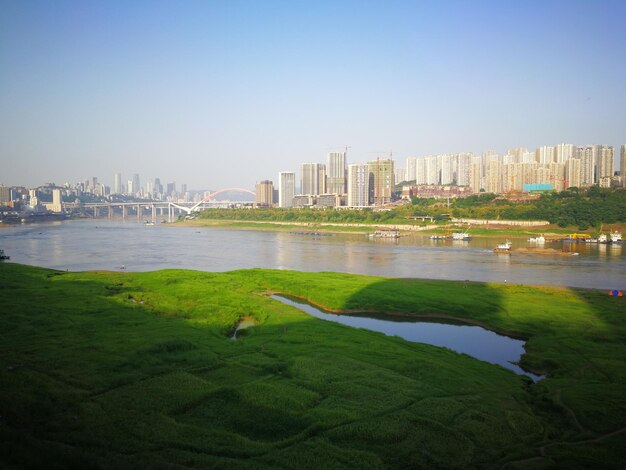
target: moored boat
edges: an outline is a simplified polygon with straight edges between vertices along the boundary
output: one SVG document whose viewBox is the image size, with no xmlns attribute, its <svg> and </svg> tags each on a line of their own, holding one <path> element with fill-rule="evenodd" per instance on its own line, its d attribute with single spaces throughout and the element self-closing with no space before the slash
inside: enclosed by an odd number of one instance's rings
<svg viewBox="0 0 626 470">
<path fill-rule="evenodd" d="M 387 229 L 380 229 L 368 235 L 371 238 L 399 238 L 400 236 L 399 230 Z"/>
<path fill-rule="evenodd" d="M 610 233 L 610 239 L 611 243 L 621 243 L 622 241 L 622 234 L 619 232 L 615 231 Z"/>
<path fill-rule="evenodd" d="M 2 249 L 0 249 L 0 261 L 7 260 L 11 259 L 10 258 L 10 256 L 5 255 L 4 250 Z"/>
<path fill-rule="evenodd" d="M 506 254 L 511 254 L 512 243 L 508 240 L 504 243 L 502 243 L 498 244 L 494 250 L 495 253 Z"/>
<path fill-rule="evenodd" d="M 452 233 L 452 239 L 454 240 L 458 240 L 467 241 L 471 240 L 471 236 L 469 233 L 465 232 L 454 232 L 456 233 Z"/>
<path fill-rule="evenodd" d="M 542 234 L 541 236 L 535 237 L 529 237 L 528 241 L 531 243 L 544 244 L 545 242 L 546 241 L 544 236 Z"/>
</svg>

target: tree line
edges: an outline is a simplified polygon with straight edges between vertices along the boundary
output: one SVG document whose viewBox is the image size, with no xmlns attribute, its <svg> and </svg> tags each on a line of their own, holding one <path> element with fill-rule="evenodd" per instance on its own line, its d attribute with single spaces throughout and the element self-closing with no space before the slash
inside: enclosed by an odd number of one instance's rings
<svg viewBox="0 0 626 470">
<path fill-rule="evenodd" d="M 207 210 L 201 213 L 200 218 L 224 220 L 297 222 L 318 223 L 377 223 L 400 224 L 415 223 L 414 218 L 424 216 L 433 217 L 437 220 L 446 220 L 452 217 L 463 218 L 517 220 L 547 220 L 562 227 L 576 226 L 583 231 L 591 227 L 599 228 L 603 224 L 610 224 L 626 222 L 626 189 L 606 189 L 595 186 L 588 189 L 571 188 L 565 191 L 544 193 L 536 199 L 529 201 L 518 201 L 486 193 L 479 194 L 464 198 L 446 200 L 431 198 L 412 198 L 410 203 L 388 210 L 375 210 L 371 208 L 360 210 L 341 209 L 283 209 L 273 208 L 249 210 L 235 209 Z"/>
</svg>

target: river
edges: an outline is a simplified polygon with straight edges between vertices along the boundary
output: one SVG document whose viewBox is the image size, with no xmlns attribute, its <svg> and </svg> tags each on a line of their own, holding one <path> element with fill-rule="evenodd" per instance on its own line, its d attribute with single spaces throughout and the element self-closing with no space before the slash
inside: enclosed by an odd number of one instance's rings
<svg viewBox="0 0 626 470">
<path fill-rule="evenodd" d="M 495 244 L 505 240 L 475 237 L 470 242 L 434 241 L 422 234 L 412 234 L 397 240 L 369 239 L 363 234 L 343 234 L 320 236 L 283 232 L 205 228 L 164 224 L 149 226 L 134 222 L 111 221 L 106 219 L 88 219 L 0 227 L 0 246 L 13 262 L 65 270 L 113 270 L 146 271 L 167 268 L 183 268 L 207 271 L 225 271 L 255 267 L 309 271 L 332 271 L 384 276 L 460 280 L 615 289 L 626 289 L 626 245 L 574 245 L 565 249 L 577 252 L 577 256 L 526 253 L 515 250 L 531 247 L 525 237 L 509 237 L 513 243 L 513 255 L 499 255 L 492 253 Z M 561 244 L 551 246 L 561 250 Z"/>
</svg>

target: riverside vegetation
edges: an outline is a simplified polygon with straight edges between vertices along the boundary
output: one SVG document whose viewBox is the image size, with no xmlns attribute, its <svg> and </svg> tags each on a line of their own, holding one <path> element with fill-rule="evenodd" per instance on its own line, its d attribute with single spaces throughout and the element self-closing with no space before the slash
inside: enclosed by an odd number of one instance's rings
<svg viewBox="0 0 626 470">
<path fill-rule="evenodd" d="M 372 277 L 332 273 L 310 273 L 254 269 L 224 273 L 168 270 L 147 273 L 63 272 L 12 264 L 1 264 L 0 279 L 0 466 L 7 468 L 180 468 L 185 467 L 384 468 L 622 468 L 626 458 L 626 316 L 623 299 L 590 290 Z M 373 311 L 405 316 L 448 316 L 476 323 L 528 340 L 522 367 L 548 376 L 536 383 L 503 368 L 443 349 L 319 320 L 267 297 L 272 292 L 284 293 L 336 311 Z M 239 331 L 236 342 L 229 338 L 241 318 L 254 319 L 256 327 Z"/>
<path fill-rule="evenodd" d="M 537 200 L 525 201 L 512 200 L 485 193 L 463 198 L 446 200 L 431 198 L 412 198 L 411 203 L 383 211 L 376 211 L 370 208 L 361 210 L 274 209 L 239 210 L 235 209 L 210 210 L 201 212 L 200 220 L 215 223 L 221 221 L 235 226 L 260 228 L 258 223 L 280 222 L 287 226 L 295 223 L 324 224 L 411 224 L 421 225 L 413 218 L 424 216 L 434 217 L 435 221 L 446 222 L 449 216 L 460 218 L 519 220 L 547 220 L 556 227 L 566 228 L 570 230 L 589 230 L 596 232 L 602 228 L 602 224 L 616 224 L 620 226 L 626 222 L 626 189 L 603 189 L 595 186 L 588 189 L 571 188 L 566 191 L 544 193 Z M 353 228 L 353 230 L 367 230 L 367 228 Z M 250 222 L 258 222 L 254 226 Z"/>
</svg>

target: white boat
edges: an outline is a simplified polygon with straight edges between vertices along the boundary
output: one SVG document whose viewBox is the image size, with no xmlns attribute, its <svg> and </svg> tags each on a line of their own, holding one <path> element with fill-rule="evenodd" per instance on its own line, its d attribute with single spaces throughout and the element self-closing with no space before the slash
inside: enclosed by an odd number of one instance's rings
<svg viewBox="0 0 626 470">
<path fill-rule="evenodd" d="M 598 244 L 599 243 L 604 243 L 602 244 L 608 243 L 608 239 L 606 234 L 600 234 L 597 239 Z"/>
<path fill-rule="evenodd" d="M 5 253 L 3 249 L 0 249 L 0 261 L 6 260 L 10 260 L 10 256 L 5 255 Z"/>
<path fill-rule="evenodd" d="M 617 232 L 611 232 L 610 235 L 611 243 L 620 243 L 622 240 L 622 234 L 616 231 Z"/>
<path fill-rule="evenodd" d="M 455 240 L 460 240 L 467 241 L 471 240 L 471 236 L 466 232 L 454 232 L 456 233 L 452 233 L 452 239 Z"/>
<path fill-rule="evenodd" d="M 371 238 L 399 238 L 400 234 L 398 230 L 377 230 L 373 233 L 370 233 L 369 236 Z"/>
<path fill-rule="evenodd" d="M 529 237 L 528 241 L 531 243 L 544 244 L 545 242 L 545 237 L 542 235 L 538 237 Z"/>
<path fill-rule="evenodd" d="M 509 254 L 511 253 L 512 243 L 508 240 L 504 243 L 502 243 L 498 244 L 494 250 L 494 252 L 499 253 L 505 254 Z"/>
</svg>

